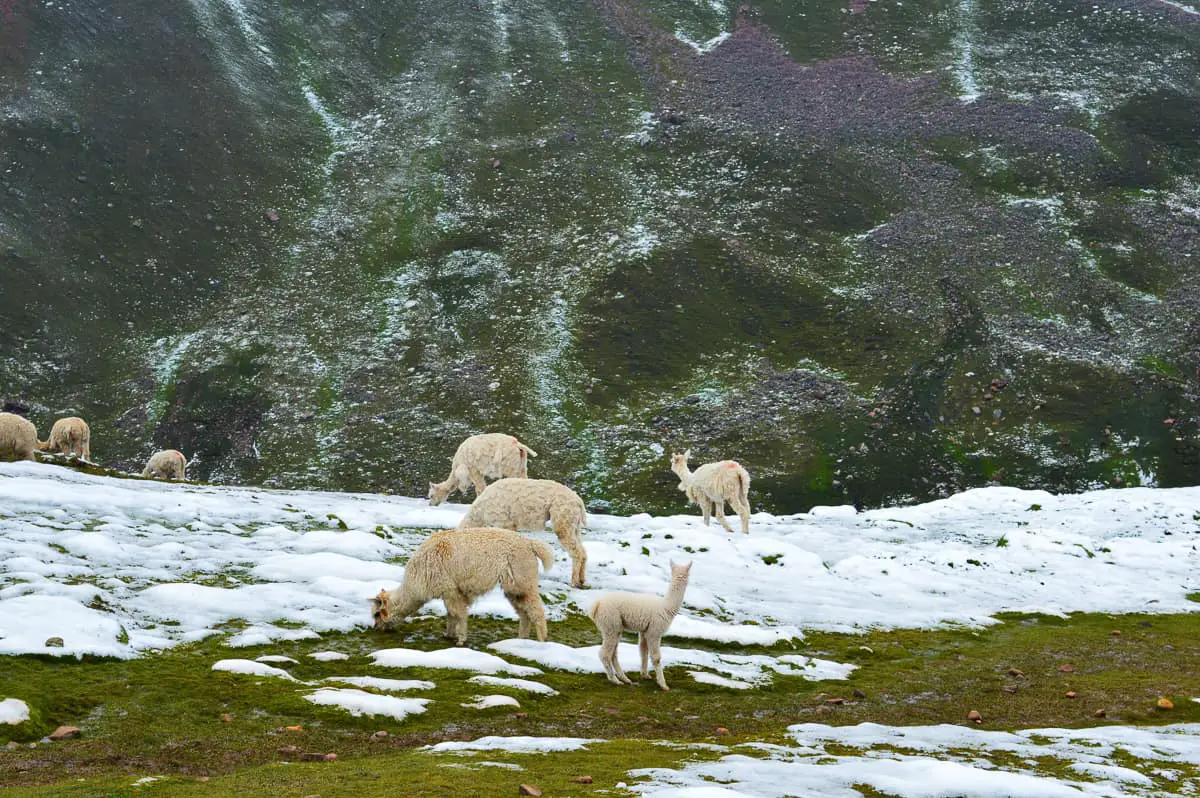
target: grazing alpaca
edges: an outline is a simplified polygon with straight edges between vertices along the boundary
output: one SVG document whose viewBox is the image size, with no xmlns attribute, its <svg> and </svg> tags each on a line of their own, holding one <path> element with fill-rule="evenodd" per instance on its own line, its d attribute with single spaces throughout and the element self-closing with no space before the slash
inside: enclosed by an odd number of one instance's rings
<svg viewBox="0 0 1200 798">
<path fill-rule="evenodd" d="M 541 479 L 501 479 L 488 486 L 474 501 L 458 528 L 481 527 L 499 527 L 513 530 L 542 531 L 549 520 L 558 539 L 572 558 L 572 586 L 584 587 L 587 555 L 580 538 L 580 529 L 586 525 L 586 510 L 581 498 L 569 488 L 557 482 Z"/>
<path fill-rule="evenodd" d="M 81 417 L 68 417 L 57 420 L 52 427 L 48 440 L 37 444 L 38 449 L 50 452 L 60 452 L 68 456 L 73 456 L 86 460 L 90 460 L 90 429 L 88 425 Z"/>
<path fill-rule="evenodd" d="M 664 691 L 669 690 L 665 680 L 661 663 L 660 641 L 679 611 L 688 582 L 692 563 L 677 565 L 671 562 L 671 580 L 665 597 L 648 594 L 614 592 L 602 594 L 590 608 L 589 615 L 603 636 L 599 656 L 609 680 L 616 684 L 633 684 L 620 667 L 617 654 L 620 637 L 623 631 L 638 632 L 642 679 L 649 679 L 648 658 L 653 660 L 658 686 Z"/>
<path fill-rule="evenodd" d="M 143 477 L 165 480 L 184 480 L 187 461 L 183 454 L 176 450 L 164 450 L 156 453 L 150 457 L 142 473 Z"/>
<path fill-rule="evenodd" d="M 486 486 L 485 479 L 496 479 L 508 477 L 527 478 L 527 462 L 529 457 L 536 457 L 537 453 L 511 435 L 499 433 L 488 433 L 469 437 L 460 444 L 451 462 L 450 475 L 441 483 L 430 483 L 428 497 L 431 505 L 437 506 L 456 490 L 465 494 L 473 485 L 477 497 L 482 494 Z"/>
<path fill-rule="evenodd" d="M 12 413 L 0 412 L 0 461 L 36 460 L 34 452 L 38 444 L 36 427 L 33 423 L 22 417 Z"/>
<path fill-rule="evenodd" d="M 407 564 L 402 585 L 391 591 L 383 590 L 371 600 L 373 623 L 377 630 L 392 628 L 432 599 L 441 597 L 447 610 L 446 636 L 460 646 L 465 645 L 467 634 L 467 613 L 471 604 L 499 583 L 506 597 L 519 616 L 519 637 L 527 638 L 532 628 L 539 641 L 546 641 L 547 633 L 544 607 L 538 591 L 538 560 L 547 571 L 554 562 L 553 550 L 546 543 L 530 539 L 510 530 L 490 528 L 469 528 L 435 532 L 419 546 Z"/>
<path fill-rule="evenodd" d="M 728 460 L 702 465 L 693 472 L 689 471 L 687 464 L 690 454 L 690 449 L 683 454 L 672 455 L 671 470 L 680 477 L 679 490 L 684 492 L 689 500 L 701 508 L 705 525 L 710 524 L 710 511 L 714 513 L 721 524 L 729 532 L 733 532 L 725 517 L 724 506 L 727 501 L 740 517 L 743 534 L 749 534 L 750 508 L 748 500 L 750 477 L 747 471 L 735 461 Z"/>
</svg>

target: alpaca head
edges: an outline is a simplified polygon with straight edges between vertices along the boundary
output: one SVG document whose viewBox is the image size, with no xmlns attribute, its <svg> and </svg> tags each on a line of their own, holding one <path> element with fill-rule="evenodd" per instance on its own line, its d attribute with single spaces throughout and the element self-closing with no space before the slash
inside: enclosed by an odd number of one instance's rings
<svg viewBox="0 0 1200 798">
<path fill-rule="evenodd" d="M 679 581 L 687 581 L 689 577 L 692 565 L 692 561 L 682 564 L 676 564 L 670 560 L 671 576 L 672 582 Z"/>
<path fill-rule="evenodd" d="M 373 625 L 376 630 L 381 630 L 387 627 L 390 614 L 388 610 L 388 593 L 386 589 L 382 589 L 377 596 L 370 599 L 372 613 Z"/>
<path fill-rule="evenodd" d="M 673 454 L 671 458 L 671 470 L 680 477 L 681 481 L 677 487 L 681 491 L 686 492 L 687 488 L 687 483 L 688 468 L 687 464 L 690 457 L 690 447 L 682 454 Z"/>
<path fill-rule="evenodd" d="M 437 506 L 446 499 L 450 492 L 451 486 L 447 483 L 438 484 L 430 482 L 429 485 L 428 499 L 431 506 Z"/>
</svg>

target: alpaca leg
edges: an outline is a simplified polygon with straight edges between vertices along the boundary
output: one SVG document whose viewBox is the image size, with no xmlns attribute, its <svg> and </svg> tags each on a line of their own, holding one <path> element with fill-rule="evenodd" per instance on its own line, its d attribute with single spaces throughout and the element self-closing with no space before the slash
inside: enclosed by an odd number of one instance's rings
<svg viewBox="0 0 1200 798">
<path fill-rule="evenodd" d="M 621 670 L 617 658 L 617 649 L 619 642 L 619 635 L 605 637 L 602 643 L 600 651 L 600 658 L 609 680 L 616 685 L 631 683 Z"/>
<path fill-rule="evenodd" d="M 732 533 L 733 530 L 726 519 L 724 509 L 725 501 L 721 499 L 713 502 L 716 517 L 719 522 L 726 531 Z"/>
<path fill-rule="evenodd" d="M 733 505 L 741 521 L 741 525 L 743 533 L 748 535 L 749 531 L 750 517 L 750 509 L 748 503 L 745 499 L 739 496 L 737 502 Z"/>
<path fill-rule="evenodd" d="M 698 503 L 701 508 L 705 526 L 710 526 L 710 507 L 712 503 L 706 498 L 702 497 Z"/>
<path fill-rule="evenodd" d="M 581 541 L 578 528 L 566 524 L 560 525 L 555 523 L 555 532 L 560 542 L 568 552 L 572 561 L 572 586 L 579 588 L 585 587 L 585 581 L 587 557 L 586 550 Z"/>
<path fill-rule="evenodd" d="M 465 645 L 467 629 L 467 614 L 469 603 L 464 596 L 458 593 L 453 593 L 442 597 L 447 611 L 447 626 L 446 637 L 453 640 L 457 646 Z"/>
<path fill-rule="evenodd" d="M 639 633 L 639 642 L 638 640 L 641 666 L 641 678 L 646 679 L 650 678 L 648 670 L 649 651 L 648 642 L 645 633 Z"/>
<path fill-rule="evenodd" d="M 658 686 L 664 691 L 670 691 L 665 681 L 661 659 L 661 651 L 660 646 L 661 638 L 657 638 L 649 643 L 650 651 L 654 666 Z"/>
<path fill-rule="evenodd" d="M 471 479 L 475 492 L 476 498 L 482 493 L 486 487 L 486 482 L 482 473 L 475 471 L 471 472 Z"/>
<path fill-rule="evenodd" d="M 535 632 L 540 641 L 545 641 L 547 636 L 546 622 L 544 612 L 544 606 L 540 597 L 536 592 L 530 595 L 505 592 L 506 597 L 519 615 L 519 637 L 523 639 L 529 637 L 531 631 Z"/>
</svg>

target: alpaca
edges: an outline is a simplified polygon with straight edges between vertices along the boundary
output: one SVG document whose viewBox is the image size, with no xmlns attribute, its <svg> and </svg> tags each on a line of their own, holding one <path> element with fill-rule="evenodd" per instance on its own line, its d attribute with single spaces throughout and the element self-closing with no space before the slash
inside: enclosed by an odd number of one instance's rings
<svg viewBox="0 0 1200 798">
<path fill-rule="evenodd" d="M 505 478 L 492 483 L 473 502 L 458 528 L 490 526 L 513 530 L 542 531 L 548 519 L 556 535 L 572 559 L 572 585 L 580 588 L 584 587 L 587 555 L 580 538 L 580 529 L 586 525 L 586 510 L 581 498 L 569 488 L 551 480 Z"/>
<path fill-rule="evenodd" d="M 482 494 L 486 486 L 485 478 L 496 479 L 507 477 L 527 478 L 527 458 L 537 456 L 536 452 L 510 435 L 499 433 L 488 433 L 469 437 L 460 444 L 451 462 L 450 475 L 441 483 L 430 483 L 428 497 L 431 505 L 437 506 L 456 490 L 466 494 L 468 488 L 473 486 L 477 497 Z"/>
<path fill-rule="evenodd" d="M 658 686 L 664 691 L 668 691 L 661 662 L 660 642 L 679 610 L 688 582 L 692 563 L 677 565 L 671 561 L 671 580 L 665 596 L 624 592 L 611 592 L 601 595 L 590 608 L 589 615 L 603 636 L 599 657 L 609 680 L 615 684 L 633 684 L 620 667 L 617 654 L 620 637 L 623 631 L 638 632 L 642 679 L 649 679 L 648 658 L 653 660 Z"/>
<path fill-rule="evenodd" d="M 547 633 L 544 607 L 538 591 L 538 560 L 547 571 L 555 560 L 549 544 L 527 538 L 511 530 L 492 528 L 462 528 L 435 532 L 419 546 L 407 564 L 402 585 L 391 591 L 383 590 L 371 600 L 373 623 L 377 631 L 392 628 L 432 599 L 441 597 L 447 610 L 446 636 L 460 646 L 465 645 L 467 634 L 467 615 L 469 606 L 499 583 L 506 597 L 519 616 L 519 637 L 528 638 L 532 627 L 539 641 L 546 641 Z"/>
<path fill-rule="evenodd" d="M 38 443 L 36 428 L 34 424 L 21 416 L 6 412 L 0 412 L 0 461 L 36 460 L 34 453 Z"/>
<path fill-rule="evenodd" d="M 165 480 L 184 480 L 187 461 L 183 454 L 176 450 L 164 450 L 156 453 L 150 457 L 142 473 L 143 477 Z"/>
<path fill-rule="evenodd" d="M 39 450 L 51 452 L 60 452 L 68 456 L 73 456 L 85 460 L 90 460 L 90 429 L 88 425 L 81 417 L 68 417 L 57 420 L 52 427 L 48 440 L 37 444 Z"/>
<path fill-rule="evenodd" d="M 748 499 L 750 480 L 748 472 L 735 461 L 728 460 L 702 465 L 693 472 L 688 469 L 689 449 L 685 453 L 672 455 L 671 470 L 680 477 L 678 488 L 685 493 L 689 501 L 694 502 L 701 508 L 705 525 L 710 525 L 710 510 L 729 533 L 733 532 L 725 517 L 724 506 L 727 501 L 740 518 L 743 533 L 749 534 L 750 510 Z"/>
</svg>

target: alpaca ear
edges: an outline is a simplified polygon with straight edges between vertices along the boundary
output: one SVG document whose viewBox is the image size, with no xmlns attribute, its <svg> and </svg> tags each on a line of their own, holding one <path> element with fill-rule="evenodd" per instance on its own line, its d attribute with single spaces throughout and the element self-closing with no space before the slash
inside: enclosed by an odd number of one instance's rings
<svg viewBox="0 0 1200 798">
<path fill-rule="evenodd" d="M 690 448 L 689 448 L 684 452 L 683 456 L 685 460 L 686 460 L 690 459 L 691 453 Z"/>
</svg>

